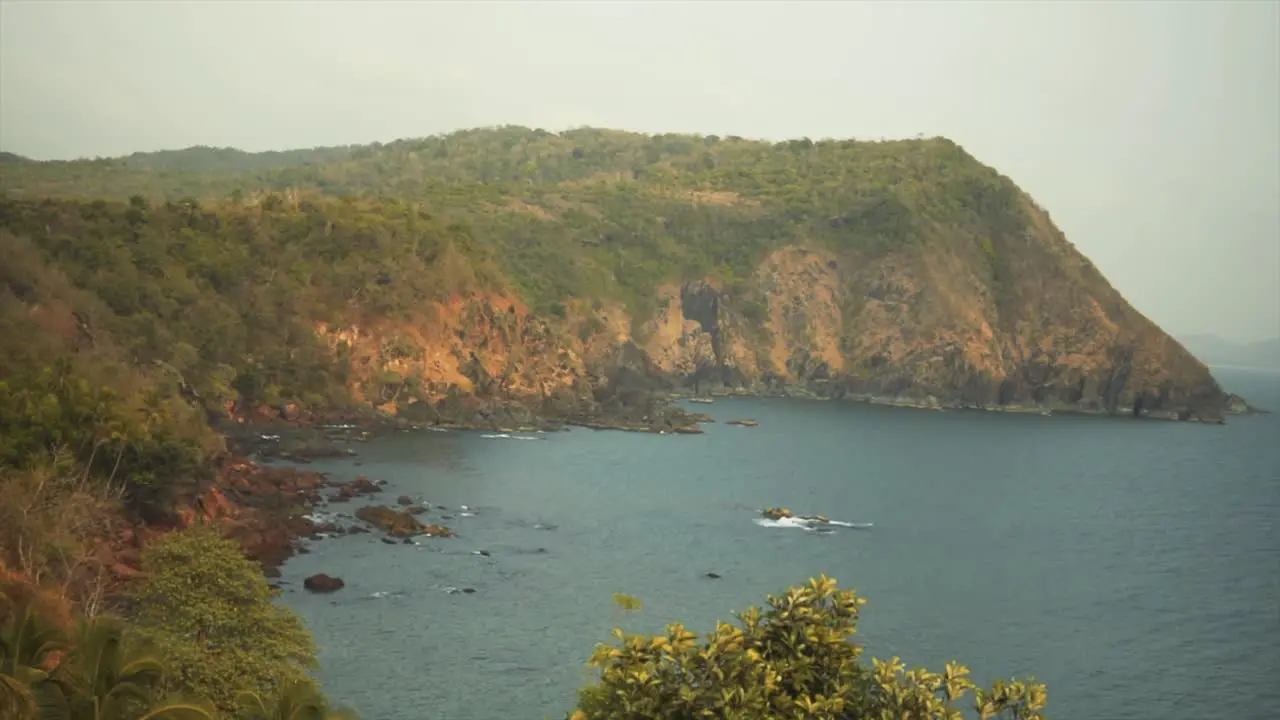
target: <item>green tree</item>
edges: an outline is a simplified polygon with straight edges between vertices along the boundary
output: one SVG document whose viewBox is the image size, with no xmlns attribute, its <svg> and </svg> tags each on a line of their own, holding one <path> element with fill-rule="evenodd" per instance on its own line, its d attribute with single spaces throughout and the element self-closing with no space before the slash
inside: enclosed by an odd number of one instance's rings
<svg viewBox="0 0 1280 720">
<path fill-rule="evenodd" d="M 778 597 L 770 596 L 766 612 L 755 607 L 737 615 L 740 625 L 722 623 L 702 642 L 680 624 L 669 626 L 666 634 L 652 637 L 615 632 L 621 642 L 616 646 L 600 645 L 590 662 L 602 671 L 598 683 L 583 689 L 571 720 L 642 720 L 710 717 L 748 719 L 842 720 L 849 717 L 882 720 L 963 720 L 957 704 L 974 686 L 965 667 L 951 662 L 941 674 L 918 669 L 907 671 L 896 657 L 887 662 L 874 661 L 871 669 L 861 663 L 862 648 L 851 640 L 863 601 L 851 590 L 839 590 L 835 581 L 823 575 Z M 1019 720 L 1041 720 L 1046 698 L 1044 686 L 1013 681 L 975 692 L 977 710 L 984 720 L 1004 715 Z"/>
<path fill-rule="evenodd" d="M 212 699 L 221 711 L 235 713 L 237 692 L 246 690 L 267 698 L 291 684 L 311 682 L 305 672 L 316 666 L 314 641 L 299 618 L 289 610 L 273 604 L 271 591 L 257 566 L 246 558 L 237 544 L 218 535 L 212 527 L 199 526 L 163 537 L 143 551 L 143 579 L 135 594 L 137 622 L 161 652 L 171 671 L 165 686 L 171 690 L 188 690 Z"/>
</svg>

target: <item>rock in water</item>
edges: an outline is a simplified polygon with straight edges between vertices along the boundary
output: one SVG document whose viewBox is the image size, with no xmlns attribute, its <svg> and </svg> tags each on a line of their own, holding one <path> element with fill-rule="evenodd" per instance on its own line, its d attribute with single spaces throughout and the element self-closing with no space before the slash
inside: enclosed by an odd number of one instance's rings
<svg viewBox="0 0 1280 720">
<path fill-rule="evenodd" d="M 316 574 L 305 579 L 304 583 L 304 587 L 311 592 L 322 593 L 333 592 L 343 588 L 345 584 L 341 578 L 333 577 L 326 574 Z"/>
</svg>

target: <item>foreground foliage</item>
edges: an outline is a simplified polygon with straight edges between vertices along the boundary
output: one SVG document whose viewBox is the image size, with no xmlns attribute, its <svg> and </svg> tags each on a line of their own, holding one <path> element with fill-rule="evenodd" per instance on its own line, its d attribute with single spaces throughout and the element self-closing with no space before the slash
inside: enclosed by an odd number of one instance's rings
<svg viewBox="0 0 1280 720">
<path fill-rule="evenodd" d="M 315 666 L 313 640 L 293 612 L 273 604 L 270 591 L 254 564 L 245 558 L 235 543 L 221 538 L 211 528 L 199 528 L 167 535 L 143 554 L 148 576 L 136 593 L 131 621 L 112 615 L 78 616 L 68 628 L 38 610 L 31 601 L 11 602 L 0 594 L 0 716 L 7 720 L 341 720 L 356 718 L 352 712 L 332 707 L 305 671 Z"/>
<path fill-rule="evenodd" d="M 620 642 L 615 646 L 600 645 L 590 663 L 601 670 L 599 683 L 583 689 L 571 720 L 679 720 L 710 717 L 744 720 L 767 718 L 806 720 L 963 720 L 960 702 L 972 690 L 974 707 L 984 720 L 1005 716 L 1017 720 L 1042 720 L 1047 697 L 1044 685 L 1017 681 L 997 682 L 989 689 L 977 689 L 965 667 L 951 662 L 942 673 L 906 668 L 896 657 L 884 662 L 875 659 L 870 669 L 860 662 L 862 648 L 851 641 L 863 600 L 852 591 L 839 589 L 835 581 L 824 576 L 768 600 L 768 610 L 753 608 L 737 616 L 741 625 L 721 624 L 703 641 L 680 625 L 671 625 L 665 635 L 650 637 L 615 631 Z"/>
<path fill-rule="evenodd" d="M 187 689 L 211 699 L 221 710 L 233 714 L 239 707 L 239 692 L 247 691 L 273 702 L 279 688 L 307 687 L 316 691 L 305 671 L 316 667 L 314 642 L 302 622 L 292 611 L 272 603 L 272 593 L 257 565 L 247 559 L 236 543 L 221 537 L 211 528 L 198 526 L 190 530 L 167 535 L 148 547 L 143 555 L 143 578 L 134 595 L 134 616 L 138 627 L 162 652 L 171 666 L 167 686 L 170 690 Z"/>
<path fill-rule="evenodd" d="M 0 709 L 6 719 L 19 720 L 213 720 L 217 713 L 211 704 L 204 700 L 161 694 L 165 666 L 130 634 L 122 619 L 106 615 L 79 619 L 75 629 L 66 634 L 25 604 L 5 608 L 7 617 L 0 635 Z"/>
</svg>

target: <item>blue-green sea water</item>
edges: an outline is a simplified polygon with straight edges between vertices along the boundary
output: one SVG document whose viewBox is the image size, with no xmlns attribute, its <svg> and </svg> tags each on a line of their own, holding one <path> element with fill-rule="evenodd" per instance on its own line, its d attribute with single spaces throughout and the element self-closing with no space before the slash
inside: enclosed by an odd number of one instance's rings
<svg viewBox="0 0 1280 720">
<path fill-rule="evenodd" d="M 1223 426 L 1087 417 L 1053 417 L 898 409 L 837 402 L 735 399 L 697 407 L 719 419 L 757 418 L 757 429 L 710 423 L 703 436 L 661 436 L 590 430 L 497 437 L 477 432 L 412 432 L 382 438 L 363 447 L 361 457 L 311 465 L 345 479 L 360 473 L 389 483 L 379 502 L 391 503 L 402 493 L 447 507 L 459 536 L 390 547 L 371 534 L 321 540 L 286 566 L 284 602 L 304 616 L 320 646 L 325 691 L 369 720 L 562 718 L 591 674 L 584 662 L 614 626 L 653 632 L 678 620 L 698 631 L 822 572 L 868 597 L 858 637 L 872 657 L 892 656 L 936 669 L 955 658 L 971 666 L 978 681 L 1032 675 L 1048 684 L 1051 718 L 1143 720 L 1265 719 L 1280 715 L 1280 414 L 1233 417 Z M 1220 381 L 1256 404 L 1280 411 L 1280 372 L 1218 370 Z M 774 505 L 870 526 L 823 533 L 757 524 L 758 509 Z M 318 571 L 340 576 L 348 585 L 333 595 L 311 595 L 300 589 L 302 578 Z M 641 597 L 643 611 L 627 616 L 612 603 L 614 591 Z M 328 511 L 353 512 L 355 505 L 332 505 Z"/>
</svg>

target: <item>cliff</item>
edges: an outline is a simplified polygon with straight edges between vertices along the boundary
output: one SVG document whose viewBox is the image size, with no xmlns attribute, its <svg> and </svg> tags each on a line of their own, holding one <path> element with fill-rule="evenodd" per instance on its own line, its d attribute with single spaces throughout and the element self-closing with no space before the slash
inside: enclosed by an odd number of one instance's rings
<svg viewBox="0 0 1280 720">
<path fill-rule="evenodd" d="M 655 399 L 654 392 L 797 394 L 924 406 L 1085 412 L 1220 421 L 1227 399 L 1205 366 L 1126 302 L 1017 186 L 945 139 L 878 143 L 804 140 L 773 144 L 710 136 L 649 136 L 590 129 L 560 133 L 504 127 L 376 146 L 257 155 L 202 149 L 81 163 L 19 163 L 0 172 L 0 239 L 27 270 L 7 274 L 7 308 L 25 322 L 50 308 L 32 300 L 31 277 L 54 274 L 67 279 L 59 324 L 120 347 L 135 365 L 163 365 L 213 416 L 302 421 L 341 406 L 373 408 L 419 422 L 514 427 L 553 422 L 659 430 L 693 430 L 693 419 Z"/>
</svg>

